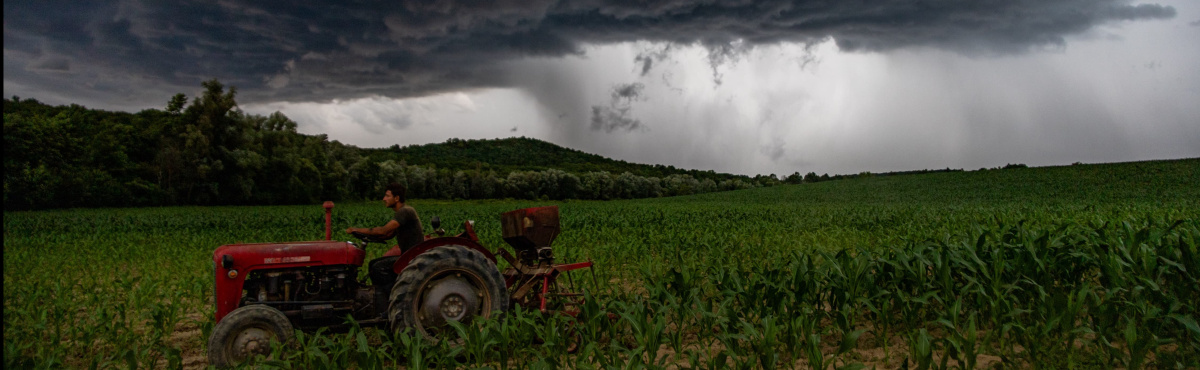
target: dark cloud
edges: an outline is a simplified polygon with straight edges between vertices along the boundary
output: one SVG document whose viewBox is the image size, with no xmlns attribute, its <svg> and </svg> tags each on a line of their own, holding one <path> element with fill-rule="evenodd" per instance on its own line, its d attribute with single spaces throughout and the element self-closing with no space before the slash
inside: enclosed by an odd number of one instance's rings
<svg viewBox="0 0 1200 370">
<path fill-rule="evenodd" d="M 801 70 L 806 70 L 813 66 L 820 64 L 820 58 L 818 58 L 815 49 L 818 44 L 807 44 L 804 48 L 804 53 L 793 60 Z"/>
<path fill-rule="evenodd" d="M 640 82 L 615 86 L 611 94 L 611 100 L 608 106 L 592 106 L 591 129 L 595 131 L 602 131 L 609 133 L 615 130 L 633 131 L 644 127 L 641 121 L 632 117 L 632 102 L 644 100 L 643 93 L 645 85 Z"/>
<path fill-rule="evenodd" d="M 1198 21 L 1194 21 L 1187 23 L 1191 26 L 1196 27 L 1200 27 L 1200 20 L 1196 20 Z"/>
<path fill-rule="evenodd" d="M 641 64 L 640 76 L 646 76 L 656 62 L 661 62 L 669 57 L 669 53 L 672 48 L 672 44 L 667 44 L 661 47 L 650 48 L 642 51 L 635 58 L 635 64 Z"/>
<path fill-rule="evenodd" d="M 708 45 L 708 58 L 709 64 L 712 70 L 714 84 L 721 85 L 723 76 L 718 69 L 720 66 L 736 62 L 740 56 L 744 55 L 751 46 L 741 40 L 737 40 L 727 43 L 717 43 Z"/>
<path fill-rule="evenodd" d="M 632 83 L 628 84 L 615 86 L 611 95 L 614 102 L 623 102 L 628 103 L 642 98 L 642 94 L 645 88 L 645 85 L 641 83 Z"/>
<path fill-rule="evenodd" d="M 664 44 L 701 44 L 709 48 L 715 81 L 721 78 L 715 66 L 735 60 L 738 51 L 758 45 L 786 42 L 811 43 L 831 38 L 845 51 L 883 51 L 912 46 L 928 46 L 972 54 L 1016 53 L 1062 44 L 1065 36 L 1080 33 L 1104 23 L 1174 17 L 1175 8 L 1153 4 L 1130 5 L 1126 0 L 902 1 L 853 2 L 830 0 L 769 1 L 718 0 L 700 1 L 561 1 L 539 0 L 459 1 L 447 0 L 358 3 L 232 0 L 152 2 L 5 1 L 4 6 L 5 86 L 34 86 L 63 96 L 120 97 L 136 100 L 148 95 L 161 99 L 174 91 L 195 91 L 200 81 L 215 77 L 240 89 L 241 101 L 321 101 L 379 95 L 394 97 L 416 96 L 469 88 L 511 86 L 502 62 L 530 56 L 556 57 L 580 54 L 582 45 L 644 40 Z M 637 58 L 645 75 L 661 57 L 648 53 Z"/>
<path fill-rule="evenodd" d="M 50 71 L 65 72 L 70 71 L 70 62 L 64 58 L 51 58 L 42 60 L 32 64 L 31 69 L 42 71 Z"/>
<path fill-rule="evenodd" d="M 609 133 L 616 130 L 632 131 L 643 128 L 642 122 L 630 116 L 630 112 L 631 108 L 627 106 L 592 106 L 591 130 L 602 131 Z"/>
</svg>

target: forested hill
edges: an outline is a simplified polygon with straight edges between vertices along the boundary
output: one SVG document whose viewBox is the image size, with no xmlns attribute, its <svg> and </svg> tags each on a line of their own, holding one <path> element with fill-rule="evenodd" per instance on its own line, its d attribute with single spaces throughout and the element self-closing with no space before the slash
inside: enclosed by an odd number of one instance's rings
<svg viewBox="0 0 1200 370">
<path fill-rule="evenodd" d="M 515 138 L 472 140 L 450 139 L 445 142 L 401 147 L 397 145 L 383 149 L 364 149 L 364 154 L 374 158 L 404 161 L 411 164 L 433 165 L 442 168 L 492 170 L 502 173 L 514 171 L 536 171 L 556 169 L 571 173 L 580 173 L 604 171 L 616 174 L 627 172 L 643 177 L 661 177 L 684 174 L 699 179 L 711 179 L 715 181 L 733 179 L 752 180 L 748 177 L 708 171 L 678 169 L 673 166 L 638 164 L 609 158 L 559 146 L 545 141 L 523 137 Z"/>
<path fill-rule="evenodd" d="M 486 140 L 451 139 L 444 143 L 380 149 L 364 149 L 330 140 L 324 135 L 307 135 L 296 132 L 297 124 L 278 112 L 265 117 L 238 110 L 234 90 L 214 80 L 204 83 L 205 92 L 190 101 L 182 93 L 165 100 L 166 110 L 150 109 L 135 113 L 101 111 L 76 105 L 56 106 L 17 97 L 3 100 L 4 122 L 4 209 L 9 210 L 73 207 L 241 204 L 302 204 L 330 200 L 375 199 L 389 181 L 407 185 L 410 198 L 473 199 L 500 198 L 541 199 L 624 199 L 682 195 L 776 185 L 782 181 L 774 176 L 744 176 L 618 161 L 529 138 Z M 799 183 L 798 173 L 788 178 Z"/>
</svg>

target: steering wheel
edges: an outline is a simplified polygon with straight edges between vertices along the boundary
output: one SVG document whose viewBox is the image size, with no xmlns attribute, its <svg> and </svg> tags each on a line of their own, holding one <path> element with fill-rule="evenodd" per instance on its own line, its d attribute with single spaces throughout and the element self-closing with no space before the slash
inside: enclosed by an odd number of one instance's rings
<svg viewBox="0 0 1200 370">
<path fill-rule="evenodd" d="M 364 233 L 358 232 L 352 232 L 351 235 L 365 243 L 386 243 L 388 239 L 377 236 L 369 235 Z"/>
</svg>

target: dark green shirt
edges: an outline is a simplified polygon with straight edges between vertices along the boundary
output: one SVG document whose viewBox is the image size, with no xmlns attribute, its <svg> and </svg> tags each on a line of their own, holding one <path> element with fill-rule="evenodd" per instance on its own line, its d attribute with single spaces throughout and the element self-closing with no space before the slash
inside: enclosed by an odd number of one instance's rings
<svg viewBox="0 0 1200 370">
<path fill-rule="evenodd" d="M 401 250 L 406 250 L 423 241 L 424 237 L 422 226 L 416 211 L 411 206 L 405 205 L 395 212 L 394 219 L 400 224 L 395 233 L 396 241 Z"/>
</svg>

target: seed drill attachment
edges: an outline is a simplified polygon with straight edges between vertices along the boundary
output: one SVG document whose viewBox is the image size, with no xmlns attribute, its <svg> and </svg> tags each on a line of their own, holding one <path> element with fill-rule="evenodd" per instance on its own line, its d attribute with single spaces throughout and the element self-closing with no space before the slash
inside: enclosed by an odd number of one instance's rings
<svg viewBox="0 0 1200 370">
<path fill-rule="evenodd" d="M 558 206 L 521 209 L 501 214 L 502 238 L 516 251 L 516 256 L 501 248 L 497 254 L 509 263 L 510 267 L 502 273 L 505 279 L 513 302 L 529 309 L 537 309 L 543 312 L 555 311 L 572 316 L 577 315 L 584 302 L 584 297 L 582 293 L 574 291 L 574 282 L 568 277 L 569 287 L 559 286 L 557 279 L 568 271 L 593 267 L 592 261 L 564 264 L 555 264 L 551 244 L 558 235 L 560 230 Z"/>
</svg>

